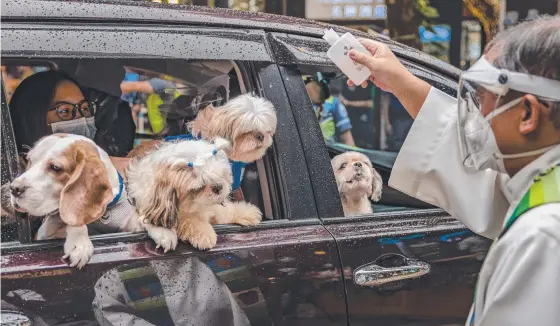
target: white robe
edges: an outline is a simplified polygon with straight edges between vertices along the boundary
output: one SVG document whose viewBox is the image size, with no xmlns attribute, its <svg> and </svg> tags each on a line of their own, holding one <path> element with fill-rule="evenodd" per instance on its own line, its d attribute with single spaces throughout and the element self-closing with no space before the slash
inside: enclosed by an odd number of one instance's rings
<svg viewBox="0 0 560 326">
<path fill-rule="evenodd" d="M 464 167 L 459 149 L 457 118 L 457 100 L 436 89 L 432 88 L 411 129 L 393 167 L 389 185 L 411 196 L 444 209 L 476 233 L 494 239 L 500 234 L 506 216 L 511 214 L 532 183 L 534 175 L 560 162 L 560 144 L 527 166 L 511 178 L 492 170 L 474 171 Z M 476 293 L 475 325 L 493 326 L 498 325 L 519 326 L 533 325 L 552 326 L 560 325 L 560 203 L 541 205 L 525 213 L 490 250 L 480 272 Z"/>
</svg>

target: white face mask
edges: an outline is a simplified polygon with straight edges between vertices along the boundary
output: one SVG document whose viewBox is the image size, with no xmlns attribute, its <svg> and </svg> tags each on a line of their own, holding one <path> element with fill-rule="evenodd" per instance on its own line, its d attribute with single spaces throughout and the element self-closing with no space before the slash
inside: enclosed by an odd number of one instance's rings
<svg viewBox="0 0 560 326">
<path fill-rule="evenodd" d="M 95 137 L 97 129 L 96 129 L 94 117 L 81 118 L 72 120 L 65 121 L 61 121 L 50 124 L 53 133 L 65 133 L 79 135 L 92 139 Z"/>
<path fill-rule="evenodd" d="M 552 149 L 556 145 L 532 151 L 513 154 L 501 154 L 491 126 L 491 120 L 500 114 L 516 106 L 521 102 L 522 98 L 514 100 L 494 109 L 491 113 L 484 117 L 480 109 L 475 92 L 463 92 L 464 80 L 469 81 L 471 85 L 476 85 L 475 88 L 482 87 L 487 91 L 498 95 L 496 103 L 499 103 L 500 97 L 506 94 L 511 89 L 535 95 L 547 100 L 560 101 L 560 82 L 536 76 L 517 73 L 496 69 L 482 57 L 473 67 L 463 74 L 459 85 L 458 98 L 459 102 L 458 107 L 459 139 L 462 140 L 460 144 L 464 157 L 464 166 L 478 170 L 490 169 L 506 173 L 504 159 L 512 159 L 538 155 Z M 535 91 L 531 88 L 541 87 Z"/>
<path fill-rule="evenodd" d="M 526 157 L 541 154 L 555 147 L 555 145 L 537 150 L 514 154 L 502 154 L 499 149 L 497 142 L 491 127 L 491 119 L 513 107 L 522 101 L 522 97 L 507 103 L 493 111 L 492 113 L 485 117 L 477 110 L 469 110 L 465 107 L 469 105 L 464 103 L 459 104 L 460 115 L 465 117 L 463 126 L 460 130 L 463 134 L 464 143 L 466 155 L 464 162 L 465 166 L 479 170 L 490 169 L 498 171 L 503 173 L 507 173 L 504 163 L 504 159 L 512 159 Z"/>
</svg>

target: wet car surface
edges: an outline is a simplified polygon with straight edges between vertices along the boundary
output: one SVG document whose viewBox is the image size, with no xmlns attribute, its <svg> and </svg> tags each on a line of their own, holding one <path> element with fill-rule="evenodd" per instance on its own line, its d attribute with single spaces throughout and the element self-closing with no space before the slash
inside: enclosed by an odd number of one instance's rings
<svg viewBox="0 0 560 326">
<path fill-rule="evenodd" d="M 154 60 L 220 60 L 234 61 L 245 88 L 269 99 L 277 109 L 278 127 L 273 146 L 247 178 L 247 194 L 255 184 L 267 219 L 256 227 L 216 226 L 218 245 L 210 251 L 199 251 L 187 244 L 180 244 L 176 250 L 163 254 L 145 234 L 118 233 L 93 236 L 94 252 L 90 262 L 81 270 L 70 268 L 63 259 L 63 240 L 33 241 L 30 222 L 24 217 L 18 221 L 17 238 L 12 241 L 2 240 L 1 278 L 2 314 L 13 319 L 29 319 L 38 325 L 115 325 L 136 323 L 146 325 L 463 325 L 470 306 L 477 275 L 490 242 L 473 234 L 446 213 L 388 187 L 387 182 L 397 153 L 364 150 L 384 180 L 384 197 L 374 207 L 374 214 L 345 218 L 329 159 L 349 148 L 325 143 L 301 76 L 306 67 L 335 68 L 326 56 L 327 43 L 321 39 L 326 24 L 288 17 L 184 6 L 169 7 L 150 3 L 95 1 L 14 1 L 2 3 L 2 58 L 18 63 L 46 62 L 61 69 L 71 69 L 71 64 L 80 60 L 127 60 L 148 66 Z M 389 40 L 373 37 L 388 44 L 411 71 L 453 96 L 457 88 L 458 70 L 427 55 Z M 3 83 L 2 106 L 2 183 L 18 174 L 15 142 Z M 357 274 L 366 275 L 369 283 L 365 286 L 355 278 Z M 149 299 L 135 299 L 143 290 Z M 373 38 L 368 34 L 352 31 L 357 36 Z M 333 26 L 339 32 L 349 31 L 338 26 Z"/>
</svg>

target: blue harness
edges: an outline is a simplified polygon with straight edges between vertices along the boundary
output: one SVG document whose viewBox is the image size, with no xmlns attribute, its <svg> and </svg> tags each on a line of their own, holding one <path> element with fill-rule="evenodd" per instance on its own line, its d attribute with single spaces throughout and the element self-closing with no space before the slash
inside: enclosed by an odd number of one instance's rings
<svg viewBox="0 0 560 326">
<path fill-rule="evenodd" d="M 232 188 L 232 192 L 233 192 L 240 188 L 244 169 L 246 167 L 247 163 L 236 161 L 229 160 L 231 168 L 233 179 Z M 195 138 L 192 134 L 188 133 L 189 134 L 185 134 L 165 137 L 165 142 L 171 142 L 181 140 L 200 140 L 201 138 Z"/>
<path fill-rule="evenodd" d="M 119 192 L 107 206 L 107 208 L 111 208 L 116 205 L 119 201 L 122 195 L 124 186 L 124 181 L 120 173 L 116 173 L 118 174 L 119 186 Z"/>
</svg>

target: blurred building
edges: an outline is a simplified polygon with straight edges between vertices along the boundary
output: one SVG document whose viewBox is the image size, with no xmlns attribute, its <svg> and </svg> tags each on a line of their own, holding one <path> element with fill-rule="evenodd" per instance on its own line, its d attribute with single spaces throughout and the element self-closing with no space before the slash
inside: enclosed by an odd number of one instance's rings
<svg viewBox="0 0 560 326">
<path fill-rule="evenodd" d="M 503 28 L 507 28 L 520 22 L 528 20 L 531 20 L 540 15 L 553 15 L 560 14 L 560 0 L 540 0 L 536 1 L 520 0 L 502 0 L 503 21 L 502 22 Z"/>
<path fill-rule="evenodd" d="M 407 12 L 398 12 L 390 17 L 390 10 L 415 10 L 416 0 L 267 0 L 264 7 L 266 12 L 300 17 L 342 25 L 370 32 L 387 33 L 390 25 L 409 28 L 400 34 L 404 37 L 394 39 L 417 48 L 461 68 L 466 68 L 479 58 L 486 43 L 497 31 L 499 24 L 500 11 L 499 0 L 430 0 L 430 5 L 438 11 L 439 17 L 430 21 L 433 25 L 426 29 L 416 22 L 412 22 L 413 27 L 406 19 Z M 416 38 L 415 42 L 406 42 L 412 37 Z M 391 28 L 391 36 L 398 34 Z M 387 21 L 391 17 L 394 21 Z M 397 21 L 400 17 L 404 21 Z"/>
<path fill-rule="evenodd" d="M 556 14 L 560 12 L 560 0 L 430 0 L 429 5 L 437 10 L 438 17 L 422 21 L 418 20 L 416 7 L 422 1 L 416 0 L 151 0 L 157 2 L 175 3 L 230 8 L 239 10 L 256 11 L 305 18 L 342 25 L 373 33 L 390 34 L 395 40 L 419 49 L 463 69 L 470 67 L 481 55 L 488 41 L 501 29 L 542 14 Z"/>
</svg>

